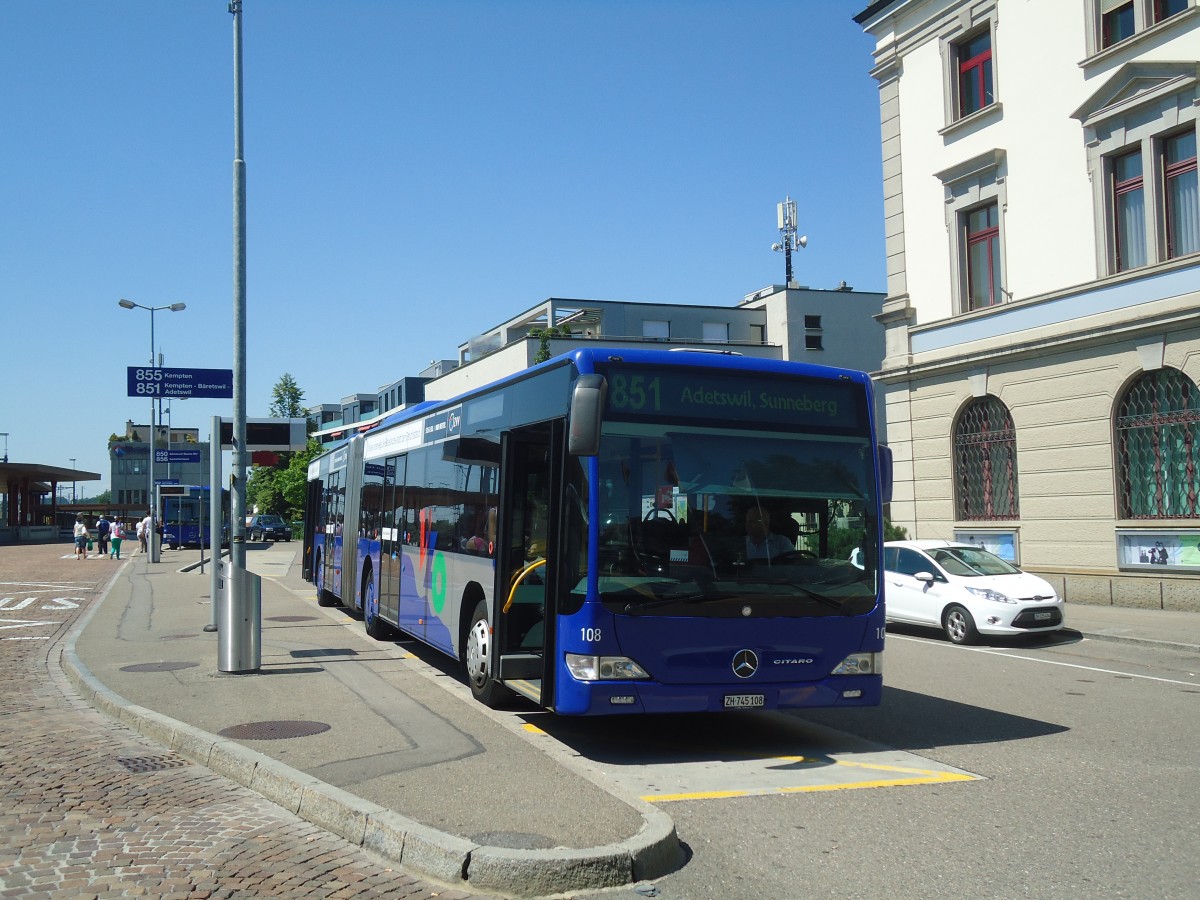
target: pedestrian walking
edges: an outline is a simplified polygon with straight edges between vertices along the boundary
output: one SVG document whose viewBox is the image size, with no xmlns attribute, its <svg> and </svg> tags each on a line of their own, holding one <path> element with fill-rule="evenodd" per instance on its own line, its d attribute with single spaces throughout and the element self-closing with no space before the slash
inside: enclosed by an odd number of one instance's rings
<svg viewBox="0 0 1200 900">
<path fill-rule="evenodd" d="M 150 527 L 150 519 L 149 514 L 137 523 L 137 535 L 141 551 L 144 553 L 148 552 L 148 534 Z"/>
<path fill-rule="evenodd" d="M 75 553 L 75 559 L 86 559 L 87 555 L 87 546 L 91 539 L 89 530 L 84 521 L 82 514 L 78 514 L 73 531 L 74 535 Z"/>
<path fill-rule="evenodd" d="M 121 547 L 124 535 L 123 526 L 119 520 L 114 520 L 111 526 L 110 531 L 111 547 L 110 558 L 118 560 L 121 559 Z"/>
<path fill-rule="evenodd" d="M 102 557 L 108 554 L 109 550 L 109 542 L 111 523 L 102 513 L 96 524 L 96 539 L 98 554 Z"/>
</svg>

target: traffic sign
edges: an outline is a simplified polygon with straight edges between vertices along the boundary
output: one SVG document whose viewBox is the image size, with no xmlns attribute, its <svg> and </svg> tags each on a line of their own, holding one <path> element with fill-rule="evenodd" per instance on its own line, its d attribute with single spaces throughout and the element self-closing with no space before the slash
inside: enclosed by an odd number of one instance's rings
<svg viewBox="0 0 1200 900">
<path fill-rule="evenodd" d="M 156 449 L 154 460 L 155 464 L 166 463 L 201 463 L 201 450 L 180 450 Z"/>
<path fill-rule="evenodd" d="M 127 367 L 127 388 L 129 397 L 202 398 L 229 399 L 233 396 L 232 369 L 190 369 L 155 367 Z"/>
</svg>

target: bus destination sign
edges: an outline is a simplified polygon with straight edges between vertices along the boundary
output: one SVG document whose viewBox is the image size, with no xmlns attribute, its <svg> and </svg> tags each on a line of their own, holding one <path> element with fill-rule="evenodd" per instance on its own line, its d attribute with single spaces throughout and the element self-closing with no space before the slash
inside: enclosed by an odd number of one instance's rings
<svg viewBox="0 0 1200 900">
<path fill-rule="evenodd" d="M 229 399 L 233 397 L 232 370 L 224 369 L 194 369 L 151 367 L 128 367 L 127 372 L 128 397 L 197 398 Z"/>
<path fill-rule="evenodd" d="M 816 379 L 788 378 L 765 379 L 735 372 L 694 371 L 613 366 L 606 373 L 608 381 L 607 410 L 619 418 L 669 418 L 688 417 L 774 423 L 805 426 L 856 427 L 865 422 L 861 401 L 864 391 L 851 382 L 827 382 Z"/>
</svg>

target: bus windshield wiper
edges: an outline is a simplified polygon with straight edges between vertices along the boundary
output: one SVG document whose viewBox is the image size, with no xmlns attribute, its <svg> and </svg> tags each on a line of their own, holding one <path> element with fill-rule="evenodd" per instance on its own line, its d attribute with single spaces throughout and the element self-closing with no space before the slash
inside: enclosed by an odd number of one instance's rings
<svg viewBox="0 0 1200 900">
<path fill-rule="evenodd" d="M 728 598 L 729 594 L 718 594 L 698 592 L 683 592 L 640 603 L 628 602 L 623 609 L 624 613 L 632 615 L 647 610 L 669 605 L 677 602 L 689 604 L 699 604 Z"/>
<path fill-rule="evenodd" d="M 849 616 L 854 614 L 846 612 L 842 601 L 830 596 L 814 590 L 799 583 L 784 579 L 767 581 L 766 583 L 776 585 L 784 585 L 799 590 L 809 597 L 824 605 L 842 612 Z"/>
</svg>

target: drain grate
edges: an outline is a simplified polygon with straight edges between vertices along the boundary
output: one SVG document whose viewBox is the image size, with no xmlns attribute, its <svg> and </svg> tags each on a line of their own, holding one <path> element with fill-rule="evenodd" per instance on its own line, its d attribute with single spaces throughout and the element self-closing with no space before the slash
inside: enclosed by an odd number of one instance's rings
<svg viewBox="0 0 1200 900">
<path fill-rule="evenodd" d="M 285 739 L 315 735 L 330 730 L 330 725 L 321 722 L 297 720 L 278 720 L 247 723 L 230 727 L 220 731 L 219 736 L 235 739 L 268 740 Z"/>
<path fill-rule="evenodd" d="M 130 773 L 136 774 L 174 769 L 191 765 L 187 760 L 175 755 L 164 755 L 162 756 L 127 757 L 117 757 L 117 762 Z"/>
<path fill-rule="evenodd" d="M 284 622 L 290 622 L 313 621 L 318 617 L 301 615 L 281 615 L 279 616 L 275 616 L 267 617 L 267 621 Z"/>
<path fill-rule="evenodd" d="M 122 667 L 119 671 L 128 672 L 136 672 L 140 673 L 149 672 L 163 672 L 180 670 L 198 666 L 200 664 L 193 662 L 169 662 L 135 664 Z"/>
<path fill-rule="evenodd" d="M 290 651 L 290 655 L 294 658 L 310 658 L 336 656 L 356 656 L 359 654 L 356 650 L 348 648 L 319 648 L 315 649 Z"/>
</svg>

